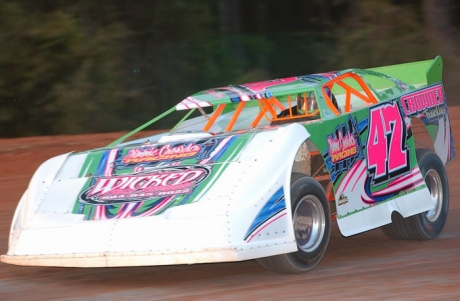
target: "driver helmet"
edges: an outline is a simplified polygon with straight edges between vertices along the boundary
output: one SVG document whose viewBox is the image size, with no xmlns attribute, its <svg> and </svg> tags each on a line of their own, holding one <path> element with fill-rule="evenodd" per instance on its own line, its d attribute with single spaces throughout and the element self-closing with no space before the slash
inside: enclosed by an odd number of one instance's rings
<svg viewBox="0 0 460 301">
<path fill-rule="evenodd" d="M 304 114 L 308 116 L 312 116 L 318 114 L 319 112 L 317 100 L 314 93 L 312 92 L 307 92 L 305 93 L 301 93 L 297 94 L 297 110 L 299 114 Z"/>
</svg>

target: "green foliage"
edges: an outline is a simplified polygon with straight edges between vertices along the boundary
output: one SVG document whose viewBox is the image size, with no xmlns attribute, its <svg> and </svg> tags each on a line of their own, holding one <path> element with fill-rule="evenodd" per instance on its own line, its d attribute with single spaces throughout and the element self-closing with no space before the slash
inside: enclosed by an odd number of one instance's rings
<svg viewBox="0 0 460 301">
<path fill-rule="evenodd" d="M 367 0 L 354 2 L 353 12 L 338 31 L 338 48 L 337 65 L 346 68 L 351 66 L 365 68 L 428 59 L 434 57 L 428 37 L 425 32 L 422 19 L 419 10 L 411 9 L 411 5 L 401 5 L 391 4 L 395 1 Z"/>
<path fill-rule="evenodd" d="M 35 15 L 29 15 L 16 4 L 12 3 L 3 3 L 0 8 L 0 42 L 4 47 L 5 51 L 0 52 L 0 63 L 1 73 L 0 90 L 2 134 L 6 136 L 12 136 L 20 134 L 33 134 L 42 128 L 49 128 L 58 116 L 53 104 L 55 97 L 51 91 L 55 82 L 61 82 L 67 80 L 67 76 L 75 67 L 75 63 L 80 60 L 78 48 L 81 43 L 81 38 L 73 22 L 62 13 L 54 13 L 40 18 Z"/>
<path fill-rule="evenodd" d="M 285 1 L 201 0 L 192 1 L 176 0 L 123 1 L 119 0 L 80 0 L 71 2 L 55 0 L 5 0 L 0 3 L 0 42 L 3 47 L 0 56 L 0 137 L 6 137 L 129 130 L 161 113 L 189 95 L 206 88 L 353 67 L 372 67 L 433 58 L 443 46 L 439 43 L 434 48 L 427 25 L 427 0 L 341 0 Z M 444 56 L 445 62 L 456 62 L 457 64 L 446 64 L 446 70 L 458 64 L 458 59 Z M 166 118 L 158 126 L 166 128 L 174 124 Z M 458 9 L 451 12 L 458 15 Z"/>
<path fill-rule="evenodd" d="M 120 65 L 123 50 L 121 42 L 124 38 L 125 30 L 121 25 L 111 25 L 104 28 L 98 28 L 87 42 L 82 45 L 84 49 L 82 50 L 83 58 L 77 68 L 68 81 L 57 84 L 53 92 L 56 94 L 56 106 L 61 113 L 61 117 L 56 124 L 57 129 L 66 129 L 66 133 L 95 132 L 120 130 L 124 128 L 119 119 L 131 99 L 124 90 L 125 85 L 123 81 L 125 76 Z"/>
<path fill-rule="evenodd" d="M 122 42 L 126 32 L 123 26 L 115 23 L 104 27 L 90 28 L 83 26 L 81 21 L 72 14 L 59 10 L 48 12 L 36 11 L 32 14 L 17 2 L 0 3 L 0 43 L 6 46 L 0 54 L 0 104 L 1 108 L 0 121 L 2 131 L 1 136 L 8 137 L 23 135 L 35 135 L 84 132 L 91 130 L 99 131 L 110 130 L 109 125 L 115 124 L 121 105 L 123 91 L 119 68 Z M 92 120 L 100 119 L 104 122 L 91 124 Z"/>
</svg>

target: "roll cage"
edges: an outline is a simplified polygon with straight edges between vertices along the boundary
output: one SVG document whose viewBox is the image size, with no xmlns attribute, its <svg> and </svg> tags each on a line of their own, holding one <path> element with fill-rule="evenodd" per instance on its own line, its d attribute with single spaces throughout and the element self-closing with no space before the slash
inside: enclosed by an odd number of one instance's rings
<svg viewBox="0 0 460 301">
<path fill-rule="evenodd" d="M 259 107 L 258 111 L 254 110 L 249 123 L 245 123 L 243 127 L 238 128 L 238 130 L 248 129 L 294 122 L 310 122 L 315 120 L 330 119 L 353 111 L 352 102 L 359 101 L 364 107 L 378 102 L 377 94 L 372 88 L 362 77 L 364 70 L 356 69 L 349 69 L 339 72 L 305 76 L 255 83 L 267 85 L 261 93 L 247 94 L 247 87 L 251 85 L 231 86 L 224 88 L 206 90 L 191 96 L 172 108 L 110 144 L 109 146 L 117 145 L 136 133 L 175 111 L 188 110 L 187 114 L 176 124 L 172 130 L 178 129 L 182 123 L 189 120 L 196 108 L 202 115 L 198 117 L 203 119 L 199 122 L 205 124 L 199 129 L 194 126 L 193 130 L 200 130 L 204 132 L 214 132 L 213 127 L 222 115 L 232 114 L 224 127 L 220 126 L 217 132 L 227 132 L 235 130 L 235 126 L 245 108 L 252 107 Z M 307 93 L 313 93 L 317 100 L 318 110 L 314 112 L 299 113 L 296 109 L 297 103 L 294 99 L 299 96 L 305 100 Z M 245 92 L 236 98 L 224 98 L 215 92 L 220 89 L 234 92 L 240 89 Z M 193 106 L 184 105 L 179 108 L 182 102 L 193 100 Z M 213 107 L 213 111 L 207 114 L 202 108 Z M 373 72 L 378 76 L 386 76 L 377 72 Z M 336 96 L 339 101 L 339 105 L 335 100 Z M 284 114 L 280 114 L 283 110 Z"/>
<path fill-rule="evenodd" d="M 250 128 L 255 128 L 259 125 L 260 121 L 264 118 L 272 125 L 276 124 L 294 122 L 304 122 L 323 118 L 321 112 L 325 110 L 329 110 L 336 116 L 351 112 L 352 108 L 351 102 L 352 96 L 362 101 L 366 106 L 377 103 L 378 101 L 373 92 L 362 78 L 356 73 L 350 71 L 332 79 L 316 89 L 300 91 L 293 91 L 284 95 L 275 96 L 249 101 L 241 101 L 237 103 L 224 103 L 216 106 L 211 116 L 206 115 L 203 110 L 200 110 L 203 116 L 208 120 L 202 130 L 207 133 L 216 121 L 219 116 L 224 112 L 227 106 L 236 106 L 233 110 L 233 114 L 225 128 L 225 132 L 232 131 L 234 126 L 245 106 L 252 105 L 256 101 L 259 107 L 259 112 L 255 115 L 253 120 L 250 124 Z M 307 97 L 307 93 L 313 93 L 318 101 L 319 109 L 314 112 L 299 113 L 296 109 L 298 102 L 294 99 L 300 96 L 305 102 Z M 340 87 L 344 96 L 344 104 L 343 109 L 337 106 L 334 95 L 328 91 L 334 91 L 336 86 Z"/>
</svg>

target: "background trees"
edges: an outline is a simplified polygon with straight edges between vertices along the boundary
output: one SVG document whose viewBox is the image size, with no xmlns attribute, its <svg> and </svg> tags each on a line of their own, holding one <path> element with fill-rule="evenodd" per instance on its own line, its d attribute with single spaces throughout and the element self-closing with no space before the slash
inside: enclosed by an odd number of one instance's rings
<svg viewBox="0 0 460 301">
<path fill-rule="evenodd" d="M 4 0 L 0 5 L 0 137 L 127 130 L 144 122 L 191 94 L 209 87 L 331 70 L 349 67 L 369 67 L 431 58 L 440 53 L 444 57 L 447 95 L 454 95 L 460 66 L 457 55 L 459 48 L 460 4 L 453 0 L 337 0 L 287 1 L 227 0 L 166 1 L 156 0 L 141 1 L 111 0 L 98 1 L 80 0 L 70 4 L 55 0 Z"/>
</svg>

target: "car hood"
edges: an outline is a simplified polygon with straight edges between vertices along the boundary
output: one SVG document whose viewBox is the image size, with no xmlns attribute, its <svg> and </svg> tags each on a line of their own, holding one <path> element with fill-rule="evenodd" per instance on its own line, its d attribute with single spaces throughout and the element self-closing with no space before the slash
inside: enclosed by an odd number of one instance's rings
<svg viewBox="0 0 460 301">
<path fill-rule="evenodd" d="M 194 202 L 210 188 L 230 163 L 239 160 L 244 149 L 258 133 L 246 133 L 242 134 L 206 135 L 183 134 L 164 136 L 156 143 L 150 143 L 147 139 L 144 143 L 125 144 L 118 147 L 71 155 L 66 161 L 66 165 L 72 166 L 76 165 L 71 161 L 81 161 L 77 178 L 86 180 L 76 200 L 72 211 L 76 214 L 84 214 L 86 219 L 122 218 L 160 214 L 169 208 Z M 58 178 L 68 178 L 72 175 L 66 175 L 67 168 L 63 168 Z"/>
<path fill-rule="evenodd" d="M 267 160 L 266 166 L 270 167 L 270 172 L 281 173 L 285 168 L 280 168 L 285 162 L 275 159 L 278 154 L 277 148 L 281 147 L 286 137 L 286 132 L 292 132 L 292 125 L 259 131 L 213 135 L 193 134 L 194 133 L 162 136 L 155 144 L 146 139 L 113 147 L 63 155 L 53 158 L 42 164 L 36 172 L 25 194 L 21 211 L 25 214 L 21 220 L 28 224 L 31 220 L 28 216 L 37 213 L 55 213 L 80 216 L 85 220 L 121 219 L 159 215 L 171 208 L 210 199 L 223 198 L 237 190 L 251 189 L 250 182 L 257 182 L 269 174 L 251 175 L 250 179 L 241 180 L 251 169 L 256 161 Z M 297 131 L 306 131 L 303 127 L 296 125 Z"/>
</svg>

